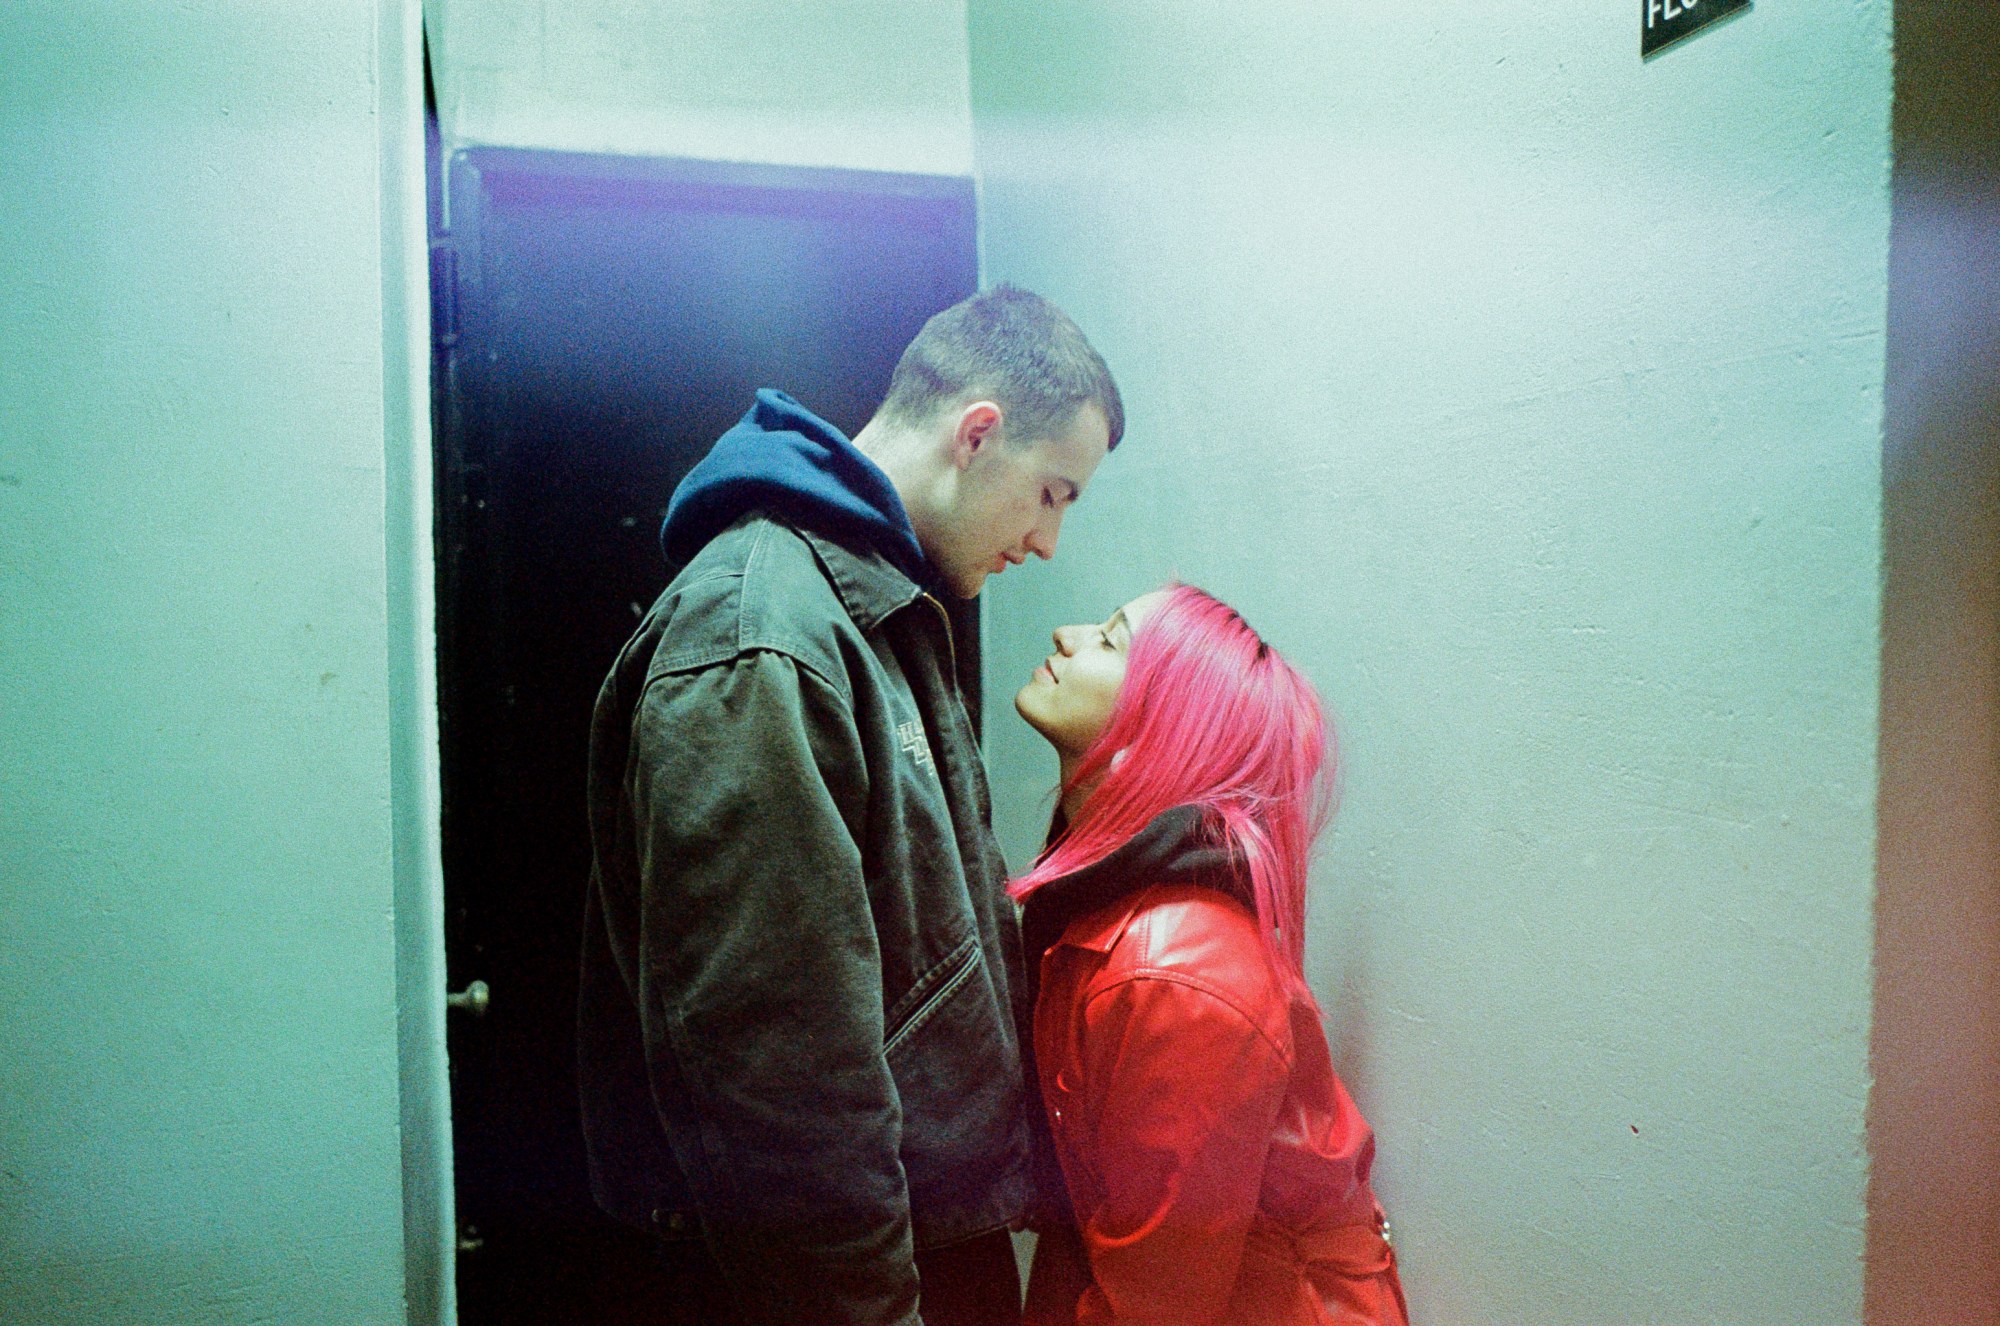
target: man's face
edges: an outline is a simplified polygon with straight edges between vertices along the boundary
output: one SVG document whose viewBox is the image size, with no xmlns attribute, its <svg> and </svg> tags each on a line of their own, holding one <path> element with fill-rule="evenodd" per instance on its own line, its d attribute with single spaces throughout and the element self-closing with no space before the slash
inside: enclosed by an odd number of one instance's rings
<svg viewBox="0 0 2000 1326">
<path fill-rule="evenodd" d="M 1066 425 L 1049 436 L 1025 445 L 1018 442 L 990 440 L 972 455 L 960 475 L 950 513 L 938 525 L 929 555 L 953 593 L 968 599 L 979 593 L 987 576 L 1023 562 L 1030 555 L 1053 558 L 1064 513 L 1079 496 L 1109 449 L 1109 429 L 1101 409 L 1092 402 L 1081 407 Z"/>
</svg>

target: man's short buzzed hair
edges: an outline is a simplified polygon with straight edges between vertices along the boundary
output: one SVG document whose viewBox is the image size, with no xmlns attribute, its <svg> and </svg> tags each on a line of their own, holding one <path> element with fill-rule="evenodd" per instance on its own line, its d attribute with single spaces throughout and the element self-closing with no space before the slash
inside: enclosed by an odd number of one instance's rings
<svg viewBox="0 0 2000 1326">
<path fill-rule="evenodd" d="M 987 397 L 1002 407 L 1004 435 L 1024 444 L 1050 436 L 1070 422 L 1079 408 L 1095 402 L 1108 423 L 1110 447 L 1116 448 L 1125 430 L 1122 401 L 1107 366 L 1074 322 L 1048 299 L 1004 282 L 933 315 L 901 355 L 880 412 L 905 425 L 927 423 L 941 407 Z"/>
</svg>

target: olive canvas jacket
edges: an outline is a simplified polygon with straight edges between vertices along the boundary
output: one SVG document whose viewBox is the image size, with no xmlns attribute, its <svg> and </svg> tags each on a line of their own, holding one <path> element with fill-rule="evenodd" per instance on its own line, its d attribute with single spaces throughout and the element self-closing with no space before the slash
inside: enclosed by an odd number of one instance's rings
<svg viewBox="0 0 2000 1326">
<path fill-rule="evenodd" d="M 953 640 L 944 607 L 873 545 L 751 510 L 699 548 L 643 620 L 602 687 L 593 719 L 589 795 L 593 852 L 579 1013 L 580 1084 L 593 1190 L 605 1210 L 666 1237 L 703 1239 L 752 1323 L 917 1323 L 913 1247 L 942 1245 L 1017 1221 L 1025 1207 L 1029 1171 L 1019 1028 L 1026 1023 L 1019 940 L 974 731 L 954 680 Z"/>
</svg>

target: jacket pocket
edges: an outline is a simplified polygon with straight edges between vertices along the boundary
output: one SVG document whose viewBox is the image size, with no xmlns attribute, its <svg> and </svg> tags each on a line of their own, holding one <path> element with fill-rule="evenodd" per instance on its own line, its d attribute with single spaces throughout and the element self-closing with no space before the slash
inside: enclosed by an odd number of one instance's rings
<svg viewBox="0 0 2000 1326">
<path fill-rule="evenodd" d="M 920 982 L 926 990 L 893 1025 L 883 1050 L 901 1106 L 902 1128 L 899 1148 L 907 1179 L 913 1230 L 917 1247 L 938 1246 L 1014 1221 L 1026 1207 L 1028 1145 L 1019 1056 L 1010 1006 L 999 995 L 983 950 L 974 940 L 933 967 L 938 979 Z"/>
<path fill-rule="evenodd" d="M 893 1058 L 897 1052 L 979 968 L 982 954 L 975 935 L 971 935 L 918 980 L 892 1011 L 892 1025 L 886 1033 L 883 1053 L 886 1058 Z"/>
</svg>

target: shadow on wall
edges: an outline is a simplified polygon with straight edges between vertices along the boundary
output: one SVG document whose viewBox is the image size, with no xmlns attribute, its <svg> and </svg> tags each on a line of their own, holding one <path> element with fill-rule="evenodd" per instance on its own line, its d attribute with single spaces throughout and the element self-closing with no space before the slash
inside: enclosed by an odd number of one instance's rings
<svg viewBox="0 0 2000 1326">
<path fill-rule="evenodd" d="M 2000 66 L 2000 6 L 1907 1 L 1896 6 L 1895 146 L 1883 468 L 1884 579 L 1875 1016 L 1865 1319 L 1873 1326 L 2000 1320 L 2000 888 L 2000 492 Z"/>
</svg>

